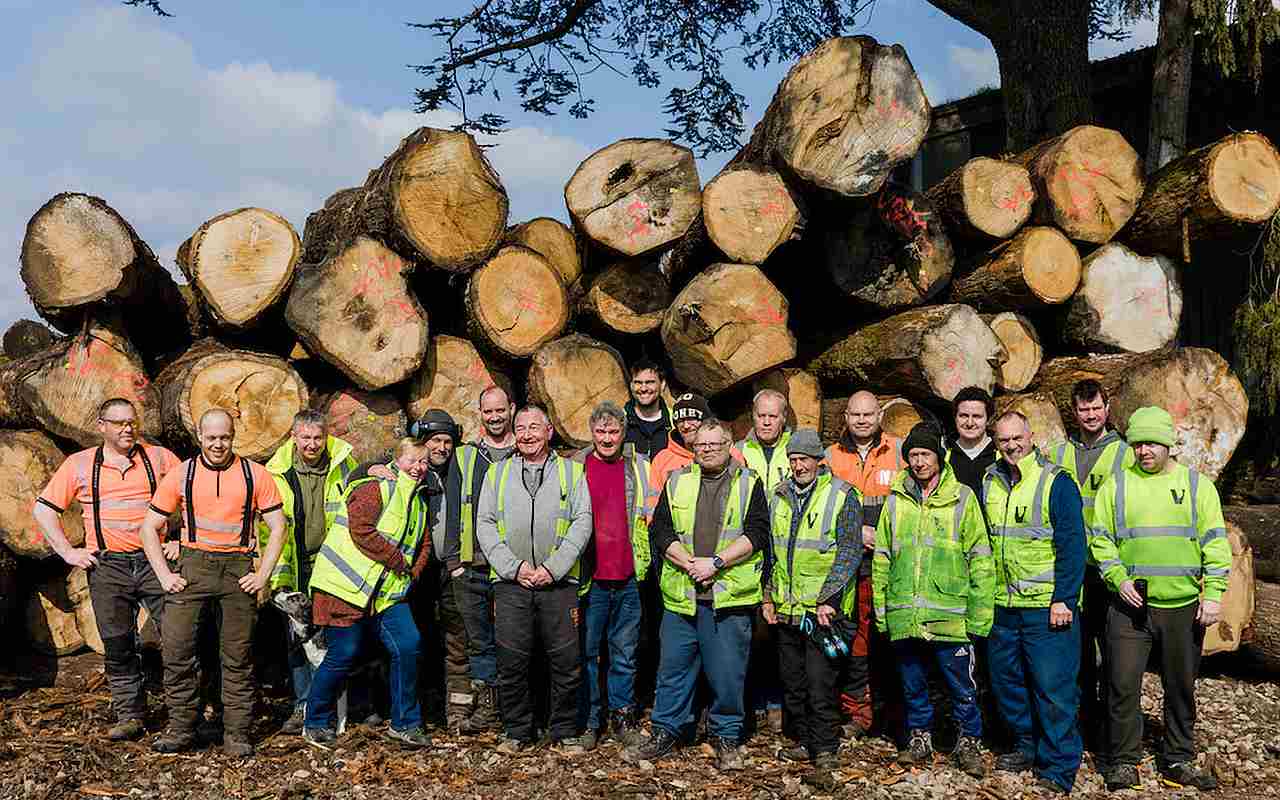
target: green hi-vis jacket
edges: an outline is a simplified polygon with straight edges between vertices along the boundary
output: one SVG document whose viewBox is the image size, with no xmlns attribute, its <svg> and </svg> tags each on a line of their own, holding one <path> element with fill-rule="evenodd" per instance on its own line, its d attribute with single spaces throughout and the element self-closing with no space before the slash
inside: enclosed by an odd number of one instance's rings
<svg viewBox="0 0 1280 800">
<path fill-rule="evenodd" d="M 994 578 L 990 545 L 978 501 L 971 490 L 957 481 L 949 465 L 944 465 L 939 484 L 930 496 L 922 501 L 920 490 L 906 469 L 897 474 L 878 524 L 872 574 L 874 604 L 878 628 L 895 640 L 914 638 L 939 641 L 967 642 L 970 635 L 986 636 L 992 624 L 994 613 Z"/>
<path fill-rule="evenodd" d="M 735 446 L 741 455 L 746 466 L 757 473 L 764 482 L 766 493 L 770 496 L 778 485 L 791 475 L 790 463 L 786 448 L 792 432 L 785 429 L 778 439 L 771 458 L 766 460 L 764 449 L 753 431 Z"/>
<path fill-rule="evenodd" d="M 823 468 L 802 509 L 795 508 L 791 493 L 778 486 L 772 494 L 770 508 L 772 546 L 774 553 L 770 598 L 778 613 L 791 617 L 802 617 L 807 612 L 816 611 L 820 594 L 834 563 L 837 551 L 837 525 L 849 493 L 858 491 Z M 856 593 L 846 591 L 840 610 L 847 615 L 851 612 Z"/>
<path fill-rule="evenodd" d="M 1134 452 L 1117 432 L 1110 431 L 1100 443 L 1104 449 L 1088 474 L 1081 477 L 1076 461 L 1076 444 L 1071 440 L 1055 443 L 1047 448 L 1045 453 L 1049 460 L 1063 468 L 1076 481 L 1082 496 L 1084 522 L 1087 530 L 1093 526 L 1093 518 L 1096 495 L 1106 480 L 1119 476 L 1123 470 L 1134 463 Z"/>
</svg>

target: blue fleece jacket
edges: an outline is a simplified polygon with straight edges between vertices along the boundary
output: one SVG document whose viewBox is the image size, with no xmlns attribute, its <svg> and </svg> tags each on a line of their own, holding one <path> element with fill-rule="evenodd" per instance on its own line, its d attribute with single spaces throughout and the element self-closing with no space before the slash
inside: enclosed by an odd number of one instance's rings
<svg viewBox="0 0 1280 800">
<path fill-rule="evenodd" d="M 1070 475 L 1064 472 L 1055 477 L 1050 489 L 1050 519 L 1056 556 L 1054 568 L 1055 579 L 1053 601 L 1066 603 L 1074 612 L 1076 607 L 1083 580 L 1087 549 L 1087 542 L 1082 512 L 1082 498 L 1077 485 Z"/>
</svg>

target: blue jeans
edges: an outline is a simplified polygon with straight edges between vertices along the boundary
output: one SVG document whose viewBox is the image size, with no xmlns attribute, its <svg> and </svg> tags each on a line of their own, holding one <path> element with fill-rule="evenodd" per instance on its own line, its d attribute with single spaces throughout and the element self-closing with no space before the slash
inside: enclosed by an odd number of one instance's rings
<svg viewBox="0 0 1280 800">
<path fill-rule="evenodd" d="M 1010 609 L 996 606 L 994 624 L 988 638 L 988 654 L 991 684 L 1000 712 L 1010 729 L 1016 749 L 1033 758 L 1037 774 L 1069 790 L 1072 786 L 1082 758 L 1082 740 L 1077 725 L 1080 691 L 1077 679 L 1081 650 L 1081 621 L 1077 613 L 1070 628 L 1050 629 L 1048 608 Z"/>
<path fill-rule="evenodd" d="M 493 687 L 497 682 L 497 664 L 494 615 L 494 585 L 487 567 L 480 568 L 467 566 L 463 575 L 451 581 L 457 604 L 462 616 L 467 636 L 467 648 L 470 678 L 474 681 L 478 681 Z"/>
<path fill-rule="evenodd" d="M 974 675 L 974 647 L 970 643 L 939 642 L 912 638 L 893 642 L 902 679 L 907 731 L 930 730 L 933 722 L 933 709 L 929 698 L 928 675 L 930 663 L 936 663 L 942 674 L 952 702 L 955 721 L 962 735 L 977 738 L 982 736 L 982 719 L 977 703 L 977 687 Z"/>
<path fill-rule="evenodd" d="M 743 688 L 750 651 L 754 606 L 716 612 L 709 602 L 698 602 L 695 615 L 691 617 L 664 610 L 660 631 L 661 651 L 654 708 L 651 718 L 653 724 L 677 736 L 690 718 L 699 672 L 705 673 L 713 695 L 708 717 L 708 734 L 736 743 L 741 739 L 744 715 Z"/>
<path fill-rule="evenodd" d="M 362 641 L 367 633 L 375 631 L 391 657 L 390 672 L 391 727 L 402 731 L 422 727 L 422 713 L 417 694 L 417 678 L 420 641 L 418 630 L 407 603 L 400 602 L 373 616 L 366 617 L 348 627 L 326 626 L 327 653 L 324 660 L 313 676 L 305 714 L 304 724 L 307 729 L 334 728 L 336 698 L 359 653 Z"/>
<path fill-rule="evenodd" d="M 636 671 L 636 653 L 640 637 L 641 609 L 640 593 L 635 578 L 624 581 L 594 582 L 582 603 L 585 619 L 584 680 L 579 695 L 579 723 L 586 729 L 601 730 L 604 726 L 604 706 L 599 677 L 602 641 L 608 634 L 609 666 L 606 680 L 609 710 L 613 711 L 628 709 L 635 705 L 634 687 Z"/>
<path fill-rule="evenodd" d="M 295 710 L 302 710 L 308 698 L 314 671 L 307 659 L 302 643 L 302 638 L 295 634 L 286 617 L 284 622 L 288 659 L 295 701 Z"/>
</svg>

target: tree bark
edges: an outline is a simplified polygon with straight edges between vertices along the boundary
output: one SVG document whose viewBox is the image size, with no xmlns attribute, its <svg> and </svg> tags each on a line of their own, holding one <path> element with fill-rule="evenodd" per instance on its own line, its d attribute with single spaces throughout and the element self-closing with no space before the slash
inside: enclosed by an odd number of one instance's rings
<svg viewBox="0 0 1280 800">
<path fill-rule="evenodd" d="M 525 247 L 543 256 L 558 272 L 571 293 L 575 293 L 583 272 L 583 267 L 576 238 L 571 230 L 558 220 L 546 217 L 539 217 L 508 229 L 504 242 Z"/>
<path fill-rule="evenodd" d="M 0 543 L 19 557 L 41 559 L 54 555 L 32 513 L 37 498 L 66 456 L 44 432 L 30 430 L 18 431 L 0 430 Z M 73 502 L 62 516 L 63 529 L 68 541 L 75 546 L 83 546 L 85 534 L 79 502 Z"/>
<path fill-rule="evenodd" d="M 677 296 L 669 308 L 661 326 L 661 335 L 678 380 L 695 391 L 710 397 L 795 357 L 796 341 L 787 326 L 789 305 L 787 300 L 756 266 L 736 264 L 715 264 L 694 278 Z"/>
<path fill-rule="evenodd" d="M 707 184 L 702 194 L 702 219 L 711 240 L 732 262 L 762 264 L 778 246 L 794 237 L 804 222 L 800 204 L 777 170 L 768 167 L 744 165 L 725 169 Z"/>
<path fill-rule="evenodd" d="M 1004 357 L 1001 342 L 970 306 L 950 304 L 910 310 L 858 330 L 811 361 L 806 368 L 821 379 L 851 386 L 867 383 L 886 391 L 918 396 L 937 396 L 949 402 L 963 387 L 977 386 L 989 391 L 994 387 L 996 369 Z"/>
<path fill-rule="evenodd" d="M 56 338 L 55 334 L 46 326 L 33 320 L 21 319 L 15 322 L 5 331 L 3 339 L 3 355 L 10 359 L 21 359 L 53 344 Z"/>
<path fill-rule="evenodd" d="M 367 392 L 355 389 L 345 389 L 326 395 L 317 406 L 326 416 L 329 433 L 351 444 L 354 458 L 362 463 L 386 457 L 389 453 L 393 454 L 398 440 L 407 434 L 408 421 L 399 400 L 392 394 L 385 392 Z"/>
<path fill-rule="evenodd" d="M 1145 169 L 1147 175 L 1152 175 L 1169 162 L 1185 154 L 1194 44 L 1190 5 L 1190 0 L 1162 0 L 1159 4 L 1159 18 L 1152 86 L 1152 98 Z"/>
<path fill-rule="evenodd" d="M 1118 242 L 1110 242 L 1097 249 L 1082 261 L 1080 288 L 1066 305 L 1066 314 L 1060 330 L 1064 341 L 1073 347 L 1086 352 L 1143 352 L 1159 349 L 1175 342 L 1182 309 L 1182 294 L 1180 280 L 1174 264 L 1164 256 L 1142 257 Z"/>
<path fill-rule="evenodd" d="M 976 267 L 953 282 L 952 299 L 988 311 L 1036 309 L 1063 303 L 1076 291 L 1080 277 L 1080 258 L 1075 246 L 1055 228 L 1032 226 L 1023 229 L 1012 239 L 999 245 L 979 261 Z"/>
<path fill-rule="evenodd" d="M 585 336 L 574 334 L 556 340 L 542 346 L 533 357 L 528 379 L 528 392 L 530 399 L 542 405 L 547 411 L 555 430 L 565 442 L 574 447 L 581 447 L 591 444 L 592 437 L 589 419 L 597 403 L 610 399 L 622 407 L 629 399 L 627 373 L 621 355 L 611 346 Z"/>
<path fill-rule="evenodd" d="M 1033 324 L 1026 316 L 1013 312 L 1005 312 L 994 315 L 983 315 L 983 319 L 989 326 L 1003 345 L 1006 358 L 996 371 L 996 386 L 1006 392 L 1020 392 L 1030 385 L 1043 360 L 1043 348 L 1038 334 Z"/>
<path fill-rule="evenodd" d="M 468 330 L 474 342 L 502 358 L 525 358 L 531 356 L 539 347 L 560 335 L 568 323 L 571 312 L 567 290 L 557 270 L 541 255 L 522 247 L 507 245 L 470 276 L 465 295 L 465 306 Z"/>
<path fill-rule="evenodd" d="M 1248 633 L 1244 650 L 1257 660 L 1262 668 L 1272 674 L 1280 674 L 1280 583 L 1255 582 L 1255 605 L 1251 629 Z"/>
<path fill-rule="evenodd" d="M 1254 572 L 1257 579 L 1280 583 L 1280 505 L 1223 505 L 1223 514 L 1229 525 L 1237 526 L 1244 534 L 1252 550 Z"/>
<path fill-rule="evenodd" d="M 1027 169 L 1022 165 L 985 157 L 977 157 L 969 161 L 926 192 L 925 198 L 941 219 L 947 232 L 954 238 L 983 242 L 1009 238 L 1029 219 L 1036 196 Z"/>
<path fill-rule="evenodd" d="M 291 280 L 301 252 L 301 241 L 290 223 L 278 214 L 259 208 L 242 208 L 215 217 L 204 223 L 178 250 L 177 263 L 215 321 L 231 329 L 251 328 L 280 302 Z"/>
<path fill-rule="evenodd" d="M 664 315 L 671 302 L 670 286 L 656 261 L 640 259 L 633 261 L 622 261 L 612 264 L 594 278 L 582 301 L 582 309 L 609 334 L 641 334 L 651 332 L 660 326 Z"/>
<path fill-rule="evenodd" d="M 438 408 L 448 412 L 462 429 L 464 441 L 475 441 L 482 434 L 483 422 L 479 412 L 479 393 L 491 385 L 501 386 L 514 398 L 511 379 L 493 363 L 485 358 L 469 340 L 452 336 L 438 335 L 432 338 L 421 368 L 409 384 L 407 408 L 410 419 L 420 419 L 429 409 Z"/>
<path fill-rule="evenodd" d="M 1066 432 L 1062 417 L 1052 397 L 1044 393 L 1035 392 L 1028 393 L 1001 395 L 995 398 L 998 415 L 1014 410 L 1027 418 L 1032 430 L 1032 443 L 1043 451 L 1052 443 L 1064 441 L 1066 437 Z"/>
</svg>

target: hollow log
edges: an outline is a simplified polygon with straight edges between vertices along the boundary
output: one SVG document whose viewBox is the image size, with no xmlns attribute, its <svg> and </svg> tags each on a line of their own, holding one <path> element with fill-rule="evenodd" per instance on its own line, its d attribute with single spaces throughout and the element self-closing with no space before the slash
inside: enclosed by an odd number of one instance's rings
<svg viewBox="0 0 1280 800">
<path fill-rule="evenodd" d="M 1065 441 L 1067 435 L 1062 416 L 1053 398 L 1046 394 L 1037 392 L 1001 395 L 995 398 L 997 414 L 1015 411 L 1025 416 L 1030 424 L 1032 432 L 1032 443 L 1043 451 L 1047 451 L 1049 444 Z"/>
<path fill-rule="evenodd" d="M 712 242 L 733 262 L 760 264 L 782 243 L 792 238 L 804 223 L 799 201 L 777 171 L 769 167 L 745 165 L 725 169 L 707 184 L 702 193 L 702 221 Z"/>
<path fill-rule="evenodd" d="M 1015 162 L 1028 168 L 1036 195 L 1033 213 L 1034 224 L 1057 226 L 1073 241 L 1099 244 L 1110 240 L 1131 218 L 1143 193 L 1144 183 L 1142 159 L 1118 131 L 1084 124 L 1031 148 L 1014 158 Z"/>
<path fill-rule="evenodd" d="M 786 397 L 788 405 L 787 424 L 793 430 L 801 428 L 811 428 L 821 433 L 823 414 L 823 394 L 821 386 L 817 378 L 804 370 L 790 367 L 783 367 L 770 370 L 758 376 L 752 381 L 752 390 L 753 396 L 763 390 L 770 389 L 779 392 Z"/>
<path fill-rule="evenodd" d="M 595 152 L 581 164 L 567 183 L 564 192 L 567 207 L 575 225 L 592 241 L 608 250 L 627 256 L 638 256 L 661 248 L 683 235 L 701 210 L 701 192 L 696 163 L 692 151 L 667 140 L 634 138 L 620 140 Z"/>
<path fill-rule="evenodd" d="M 661 328 L 661 335 L 679 382 L 709 397 L 795 357 L 797 341 L 788 329 L 788 301 L 756 266 L 724 263 L 713 265 L 695 277 L 677 296 L 666 313 Z"/>
<path fill-rule="evenodd" d="M 888 391 L 917 396 L 935 395 L 949 402 L 959 390 L 968 386 L 978 386 L 990 391 L 994 385 L 996 370 L 1005 356 L 1000 341 L 978 314 L 968 305 L 950 304 L 909 310 L 858 330 L 813 359 L 806 368 L 820 379 L 850 385 L 869 383 Z"/>
<path fill-rule="evenodd" d="M 198 446 L 197 424 L 202 414 L 213 407 L 228 411 L 236 424 L 232 450 L 248 460 L 266 461 L 289 435 L 295 414 L 308 406 L 309 394 L 307 387 L 294 368 L 284 359 L 250 351 L 229 349 L 213 340 L 205 338 L 160 372 L 155 381 L 160 392 L 162 417 L 166 432 L 176 446 Z"/>
<path fill-rule="evenodd" d="M 619 334 L 639 334 L 651 332 L 660 326 L 664 315 L 671 302 L 670 285 L 656 261 L 649 259 L 613 263 L 594 278 L 582 301 L 582 308 L 591 318 L 608 332 Z"/>
<path fill-rule="evenodd" d="M 1173 417 L 1177 440 L 1172 452 L 1179 462 L 1215 479 L 1229 460 L 1244 433 L 1249 403 L 1242 386 L 1221 356 L 1204 348 L 1176 348 L 1137 354 L 1114 354 L 1058 358 L 1044 362 L 1032 388 L 1052 396 L 1064 419 L 1072 419 L 1071 389 L 1076 381 L 1087 378 L 1098 380 L 1108 391 L 1112 423 L 1123 433 L 1130 414 L 1139 407 L 1153 405 L 1165 408 Z"/>
<path fill-rule="evenodd" d="M 528 391 L 530 399 L 542 405 L 547 411 L 555 430 L 565 442 L 576 447 L 588 446 L 592 440 L 589 418 L 596 404 L 609 399 L 621 406 L 629 399 L 627 373 L 621 355 L 611 346 L 585 336 L 574 334 L 546 343 L 534 354 L 528 377 Z"/>
<path fill-rule="evenodd" d="M 1061 304 L 1070 298 L 1079 285 L 1081 270 L 1080 257 L 1074 245 L 1060 232 L 1052 228 L 1033 226 L 1023 229 L 1012 239 L 997 246 L 962 277 L 956 277 L 952 289 L 952 300 L 967 303 L 985 311 L 1022 310 Z"/>
<path fill-rule="evenodd" d="M 1248 540 L 1237 527 L 1228 523 L 1227 536 L 1232 552 L 1231 570 L 1228 580 L 1228 586 L 1221 599 L 1221 618 L 1216 625 L 1206 628 L 1202 648 L 1202 655 L 1211 655 L 1222 652 L 1233 652 L 1239 649 L 1246 630 L 1253 622 L 1256 602 L 1253 557 Z"/>
<path fill-rule="evenodd" d="M 1119 242 L 1108 242 L 1082 260 L 1080 286 L 1065 307 L 1066 313 L 1061 330 L 1062 339 L 1070 345 L 1088 352 L 1143 352 L 1159 349 L 1172 344 L 1176 337 L 1182 310 L 1181 283 L 1174 264 L 1164 256 L 1141 257 Z"/>
<path fill-rule="evenodd" d="M 924 196 L 942 221 L 947 232 L 954 238 L 982 242 L 1010 238 L 1029 219 L 1036 196 L 1026 166 L 986 157 L 977 157 L 970 160 L 927 191 Z"/>
<path fill-rule="evenodd" d="M 1247 132 L 1227 136 L 1170 162 L 1150 178 L 1136 212 L 1117 237 L 1141 253 L 1160 253 L 1187 263 L 1191 261 L 1191 245 L 1196 242 L 1235 238 L 1241 232 L 1270 219 L 1280 207 L 1280 156 L 1270 141 L 1262 134 Z"/>
<path fill-rule="evenodd" d="M 576 239 L 572 231 L 560 221 L 545 217 L 540 217 L 509 228 L 503 242 L 525 247 L 543 256 L 557 270 L 566 286 L 573 290 L 583 273 L 583 267 Z"/>
<path fill-rule="evenodd" d="M 364 390 L 377 390 L 406 379 L 419 367 L 428 341 L 428 317 L 405 278 L 413 265 L 370 237 L 359 237 L 317 265 L 298 268 L 285 310 L 285 320 L 311 352 L 330 362 Z"/>
<path fill-rule="evenodd" d="M 361 463 L 379 458 L 394 450 L 399 439 L 407 434 L 408 420 L 399 400 L 392 394 L 385 392 L 367 392 L 355 389 L 345 389 L 326 395 L 316 407 L 326 415 L 329 433 L 351 444 L 354 458 Z"/>
<path fill-rule="evenodd" d="M 1007 392 L 1021 392 L 1031 383 L 1043 360 L 1043 348 L 1038 334 L 1032 322 L 1026 317 L 1015 312 L 1003 312 L 998 314 L 982 316 L 1004 348 L 1006 359 L 999 365 L 996 375 L 996 387 Z"/>
<path fill-rule="evenodd" d="M 216 216 L 203 224 L 178 250 L 177 263 L 211 315 L 219 324 L 234 329 L 251 327 L 280 302 L 286 291 L 301 253 L 301 241 L 290 223 L 279 214 L 260 208 L 243 208 Z"/>
<path fill-rule="evenodd" d="M 48 327 L 36 321 L 21 319 L 14 322 L 5 332 L 3 338 L 3 354 L 8 358 L 14 360 L 20 359 L 48 347 L 54 343 L 56 336 Z"/>
<path fill-rule="evenodd" d="M 308 216 L 303 238 L 304 263 L 318 263 L 342 252 L 356 236 L 368 236 L 391 248 L 404 258 L 423 260 L 452 273 L 471 269 L 490 256 L 498 246 L 507 227 L 508 197 L 497 174 L 470 134 L 424 127 L 408 135 L 380 167 L 371 171 L 363 187 L 343 190 L 330 197 L 323 208 Z"/>
<path fill-rule="evenodd" d="M 26 637 L 32 649 L 44 655 L 59 657 L 73 654 L 85 648 L 86 644 L 81 628 L 78 610 L 79 604 L 69 596 L 68 587 L 69 573 L 58 571 L 36 584 L 34 593 L 27 599 L 26 614 Z M 87 603 L 87 591 L 80 602 Z"/>
<path fill-rule="evenodd" d="M 37 498 L 66 456 L 44 432 L 30 430 L 22 431 L 0 430 L 0 544 L 20 557 L 38 559 L 54 555 L 32 514 Z M 85 536 L 80 505 L 74 501 L 62 516 L 63 529 L 68 541 L 75 546 L 82 546 Z"/>
<path fill-rule="evenodd" d="M 409 419 L 417 419 L 433 408 L 444 409 L 463 430 L 464 441 L 478 440 L 483 428 L 483 422 L 479 412 L 479 394 L 490 385 L 502 386 L 509 394 L 512 390 L 511 379 L 493 363 L 482 355 L 469 340 L 452 336 L 438 335 L 432 339 L 422 366 L 409 384 L 407 408 Z"/>
<path fill-rule="evenodd" d="M 558 271 L 541 255 L 522 247 L 506 246 L 470 276 L 466 291 L 465 304 L 468 331 L 475 342 L 506 358 L 521 358 L 530 356 L 542 345 L 560 335 L 568 322 L 571 310 L 567 291 Z"/>
</svg>

